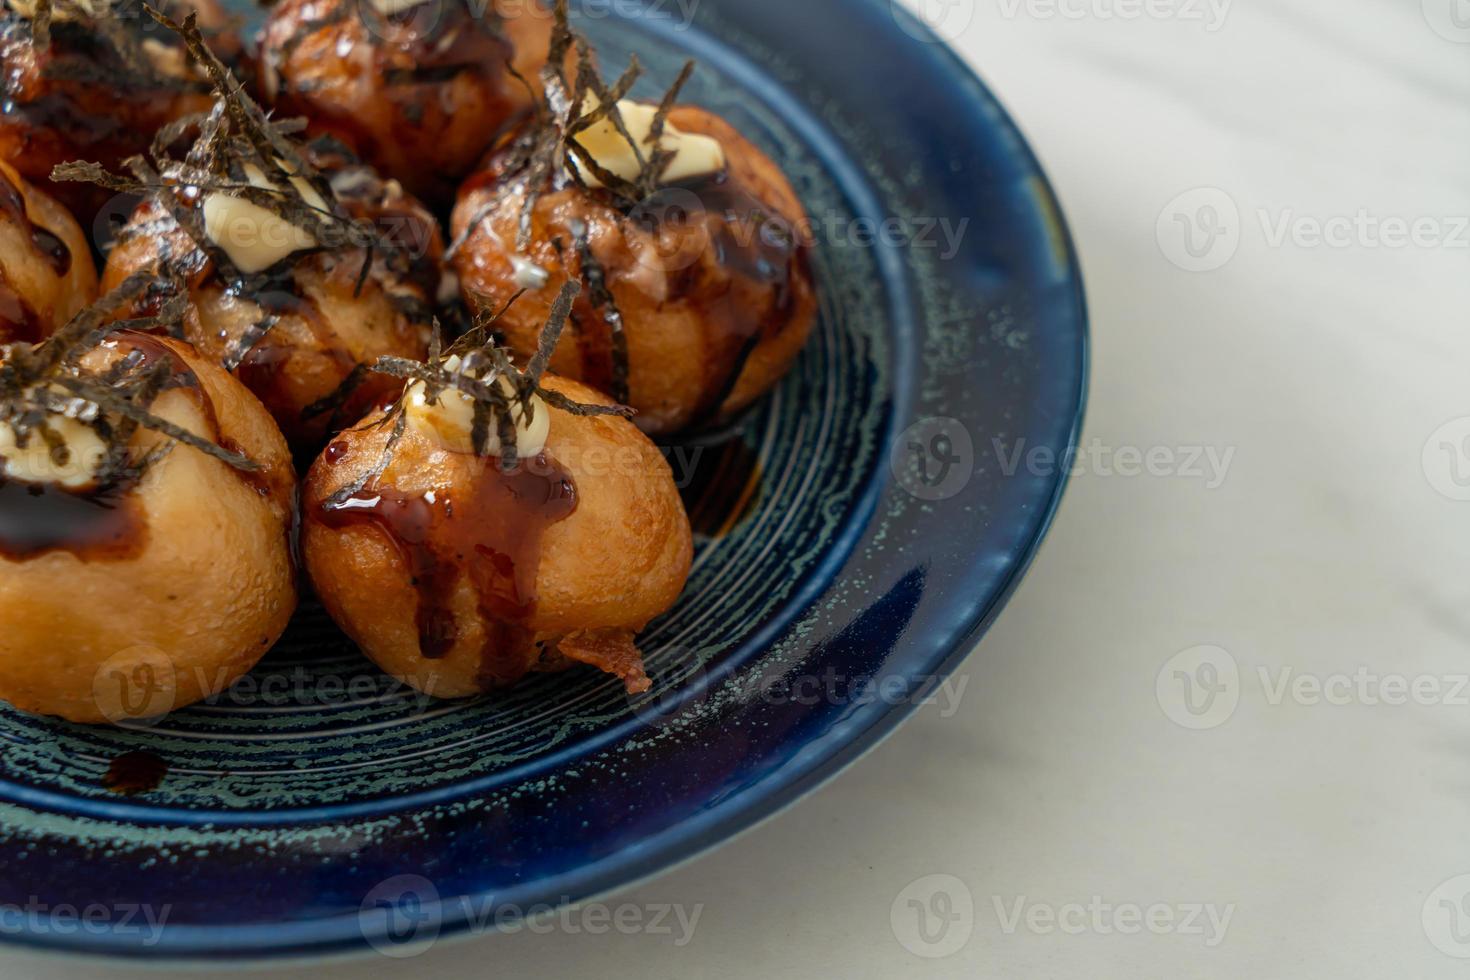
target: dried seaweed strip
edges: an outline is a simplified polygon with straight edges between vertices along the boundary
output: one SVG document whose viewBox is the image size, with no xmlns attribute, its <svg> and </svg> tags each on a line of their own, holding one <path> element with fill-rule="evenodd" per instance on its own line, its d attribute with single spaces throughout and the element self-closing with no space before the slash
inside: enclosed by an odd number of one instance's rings
<svg viewBox="0 0 1470 980">
<path fill-rule="evenodd" d="M 280 315 L 269 313 L 249 326 L 227 352 L 222 362 L 224 369 L 231 372 L 236 370 L 254 348 L 260 344 L 280 320 Z"/>
<path fill-rule="evenodd" d="M 45 341 L 35 345 L 21 343 L 9 345 L 0 364 L 0 421 L 8 422 L 19 445 L 27 445 L 33 434 L 45 441 L 55 460 L 66 447 L 48 421 L 54 417 L 68 417 L 91 427 L 107 447 L 97 479 L 105 488 L 130 485 L 174 444 L 188 445 L 243 471 L 260 468 L 246 456 L 225 449 L 153 413 L 149 407 L 175 381 L 171 361 L 150 362 L 136 350 L 124 355 L 101 374 L 88 373 L 79 366 L 82 357 L 110 336 L 124 329 L 162 327 L 164 319 L 182 316 L 183 304 L 165 303 L 157 316 L 121 320 L 114 315 L 141 296 L 154 284 L 152 275 L 132 275 L 118 288 L 76 316 Z M 139 428 L 162 434 L 167 442 L 134 461 L 129 443 Z"/>
<path fill-rule="evenodd" d="M 401 401 L 383 420 L 392 419 L 393 427 L 376 463 L 358 478 L 331 495 L 323 504 L 329 509 L 339 508 L 345 505 L 381 476 L 392 462 L 397 446 L 406 430 L 407 416 L 402 410 Z"/>
<path fill-rule="evenodd" d="M 525 375 L 534 383 L 538 383 L 549 366 L 550 360 L 559 341 L 576 299 L 581 290 L 580 284 L 568 281 L 562 287 L 552 305 L 538 341 L 538 348 L 529 365 Z"/>
<path fill-rule="evenodd" d="M 514 468 L 518 460 L 516 412 L 528 423 L 534 419 L 536 397 L 561 410 L 577 416 L 632 416 L 632 410 L 624 407 L 582 403 L 543 387 L 540 383 L 581 287 L 570 281 L 564 285 L 550 311 L 539 340 L 537 353 L 525 371 L 516 368 L 507 349 L 477 341 L 475 334 L 468 334 L 443 351 L 436 335 L 427 362 L 403 358 L 381 356 L 372 368 L 374 372 L 425 386 L 425 402 L 434 405 L 445 390 L 454 390 L 472 399 L 471 445 L 479 456 L 487 454 L 492 426 L 498 438 L 502 469 Z M 336 493 L 328 502 L 329 506 L 340 506 L 360 492 L 387 469 L 407 421 L 402 396 L 376 425 L 392 418 L 395 433 L 385 445 L 382 455 L 368 474 Z M 474 330 L 481 340 L 487 334 L 495 318 L 482 318 Z M 458 357 L 458 367 L 449 368 L 450 357 Z"/>
<path fill-rule="evenodd" d="M 133 420 L 140 426 L 167 436 L 171 439 L 221 459 L 237 469 L 256 470 L 259 466 L 244 455 L 227 450 L 137 406 L 131 399 L 120 396 L 116 391 L 99 385 L 88 379 L 70 375 L 60 375 L 50 379 L 52 383 L 96 404 L 104 410 Z"/>
<path fill-rule="evenodd" d="M 342 420 L 342 412 L 352 397 L 369 377 L 370 369 L 366 364 L 358 363 L 331 393 L 308 406 L 301 413 L 302 421 L 309 421 L 324 415 L 328 416 L 327 426 L 330 431 L 338 429 Z"/>
<path fill-rule="evenodd" d="M 612 361 L 609 393 L 618 403 L 627 404 L 629 399 L 630 358 L 624 320 L 613 295 L 606 283 L 605 271 L 592 252 L 587 227 L 574 228 L 582 278 L 587 287 L 589 299 L 594 309 L 599 312 L 610 333 Z"/>
<path fill-rule="evenodd" d="M 261 207 L 313 237 L 317 248 L 296 250 L 293 257 L 340 247 L 362 247 L 365 252 L 356 290 L 359 294 L 381 253 L 387 268 L 402 262 L 402 248 L 380 234 L 370 222 L 355 220 L 344 211 L 324 176 L 311 165 L 290 136 L 304 130 L 304 120 L 271 121 L 207 45 L 192 12 L 180 24 L 146 3 L 142 10 L 181 39 L 189 56 L 200 65 L 215 90 L 216 101 L 210 113 L 185 119 L 161 132 L 151 148 L 152 163 L 138 156 L 124 162 L 132 178 L 111 174 L 94 163 L 67 164 L 55 169 L 54 179 L 91 182 L 112 190 L 148 195 L 160 204 L 227 281 L 246 294 L 270 282 L 265 274 L 245 275 L 207 235 L 198 198 L 209 193 L 223 193 Z M 182 161 L 169 157 L 170 147 L 195 127 L 199 132 Z M 169 257 L 167 273 L 182 276 L 192 256 Z M 195 189 L 194 199 L 185 202 L 176 191 L 183 186 Z M 299 184 L 304 181 L 322 200 L 310 202 Z M 254 167 L 265 178 L 266 188 L 251 180 Z"/>
<path fill-rule="evenodd" d="M 503 176 L 491 200 L 480 208 L 446 250 L 446 262 L 454 257 L 485 220 L 498 211 L 511 194 L 522 193 L 514 249 L 523 255 L 531 243 L 535 208 L 542 195 L 560 184 L 588 188 L 582 173 L 593 175 L 625 215 L 655 192 L 675 155 L 662 145 L 669 114 L 695 68 L 695 61 L 686 62 L 674 83 L 666 91 L 655 114 L 646 144 L 634 139 L 618 107 L 644 71 L 635 56 L 614 85 L 608 87 L 597 72 L 593 47 L 571 28 L 567 0 L 556 0 L 548 57 L 539 74 L 542 92 L 533 94 L 537 114 L 528 130 L 517 139 L 503 163 Z M 604 167 L 576 136 L 607 119 L 631 148 L 640 167 L 636 179 L 630 181 Z M 574 51 L 576 70 L 569 79 L 565 60 Z M 512 70 L 512 75 L 530 88 L 530 82 Z M 644 154 L 648 143 L 654 147 L 652 154 Z"/>
</svg>

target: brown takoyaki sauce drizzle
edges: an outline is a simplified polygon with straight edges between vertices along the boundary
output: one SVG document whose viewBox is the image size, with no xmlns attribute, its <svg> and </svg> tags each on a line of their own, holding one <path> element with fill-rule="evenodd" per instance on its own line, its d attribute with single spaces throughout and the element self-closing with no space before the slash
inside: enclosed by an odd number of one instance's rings
<svg viewBox="0 0 1470 980">
<path fill-rule="evenodd" d="M 632 182 L 610 172 L 575 139 L 579 133 L 607 118 L 624 134 L 628 131 L 618 106 L 643 72 L 636 56 L 615 85 L 606 85 L 595 67 L 593 51 L 586 39 L 571 30 L 567 0 L 556 0 L 550 48 L 540 75 L 542 100 L 536 102 L 536 114 L 503 149 L 499 160 L 465 185 L 469 191 L 490 180 L 499 184 L 491 202 L 474 215 L 445 253 L 448 262 L 508 193 L 523 192 L 515 249 L 522 254 L 530 244 L 535 206 L 544 193 L 572 186 L 588 189 L 574 161 L 603 184 L 603 193 L 626 213 L 651 196 L 675 155 L 660 145 L 660 137 L 680 91 L 693 72 L 694 62 L 690 60 L 665 95 L 650 128 L 650 142 L 658 148 L 645 160 L 639 176 Z M 627 402 L 628 356 L 622 316 L 586 243 L 584 227 L 580 235 L 574 229 L 572 247 L 577 249 L 586 300 L 608 328 L 608 366 L 603 387 L 621 402 Z M 576 73 L 567 71 L 567 54 L 576 53 Z M 589 97 L 597 107 L 587 111 Z"/>
<path fill-rule="evenodd" d="M 334 529 L 363 522 L 380 528 L 395 544 L 409 570 L 418 595 L 417 623 L 421 653 L 430 660 L 445 657 L 462 635 L 448 602 L 463 575 L 474 585 L 486 638 L 481 653 L 481 682 L 487 688 L 512 684 L 533 667 L 538 654 L 531 634 L 520 626 L 534 610 L 544 531 L 574 513 L 578 499 L 573 476 L 544 450 L 528 460 L 518 456 L 513 410 L 528 419 L 538 401 L 574 415 L 628 416 L 629 410 L 614 406 L 582 404 L 542 387 L 540 383 L 580 289 L 567 282 L 553 304 L 536 353 L 524 371 L 512 364 L 506 351 L 490 344 L 495 317 L 483 317 L 472 331 L 443 353 L 436 330 L 427 363 L 382 357 L 373 370 L 423 384 L 426 398 L 432 403 L 447 392 L 457 392 L 473 401 L 471 478 L 467 486 L 437 489 L 431 494 L 403 494 L 384 478 L 408 422 L 401 398 L 374 424 L 392 427 L 381 454 L 371 469 L 312 509 L 311 517 Z M 344 461 L 348 446 L 333 442 L 324 453 L 328 466 Z M 459 371 L 447 368 L 449 355 L 460 357 Z M 495 456 L 489 454 L 491 434 L 498 438 Z"/>
<path fill-rule="evenodd" d="M 203 79 L 186 75 L 182 77 L 161 70 L 153 57 L 160 49 L 144 43 L 169 45 L 170 37 L 150 31 L 139 0 L 117 0 L 110 4 L 82 4 L 69 0 L 37 0 L 33 17 L 10 9 L 0 9 L 0 105 L 9 125 L 19 132 L 24 145 L 52 158 L 115 161 L 145 145 L 149 136 L 133 126 L 137 112 L 151 119 L 163 103 L 182 95 L 209 91 Z M 232 64 L 245 67 L 241 49 L 228 33 L 211 31 L 210 36 L 226 46 Z M 178 9 L 171 0 L 162 0 L 164 9 Z"/>
<path fill-rule="evenodd" d="M 291 103 L 291 79 L 279 75 L 280 67 L 314 34 L 356 16 L 362 20 L 368 45 L 375 55 L 371 71 L 382 76 L 389 86 L 400 90 L 390 96 L 403 105 L 411 122 L 427 100 L 442 97 L 436 86 L 466 71 L 498 74 L 515 53 L 503 30 L 501 16 L 489 1 L 473 5 L 467 0 L 426 2 L 386 15 L 371 4 L 339 0 L 317 18 L 301 18 L 290 35 L 275 49 L 268 46 L 265 54 L 271 71 L 279 78 L 288 107 Z M 371 153 L 375 139 L 351 117 L 336 114 L 329 119 L 332 128 L 344 133 L 359 149 Z"/>
<path fill-rule="evenodd" d="M 698 261 L 669 276 L 670 300 L 701 298 L 697 306 L 712 354 L 705 358 L 706 376 L 703 394 L 689 425 L 693 429 L 714 419 L 736 385 L 752 352 L 758 344 L 779 334 L 792 321 L 797 301 L 796 282 L 810 278 L 809 251 L 797 230 L 725 172 L 670 186 L 696 197 L 702 210 L 691 214 L 680 207 L 661 207 L 658 192 L 632 218 L 648 226 L 655 222 L 703 223 L 713 252 L 713 266 L 729 277 L 722 290 L 713 288 Z"/>
<path fill-rule="evenodd" d="M 102 779 L 103 788 L 120 795 L 132 796 L 153 791 L 161 785 L 169 770 L 167 762 L 159 756 L 146 750 L 135 750 L 124 753 L 113 760 Z"/>
<path fill-rule="evenodd" d="M 145 521 L 132 495 L 108 493 L 80 494 L 49 484 L 34 484 L 0 478 L 0 554 L 12 560 L 23 561 L 56 551 L 66 551 L 86 560 L 124 560 L 140 554 L 145 538 Z"/>
<path fill-rule="evenodd" d="M 367 523 L 379 528 L 393 541 L 410 572 L 418 597 L 417 625 L 422 656 L 437 660 L 448 654 L 461 637 L 461 628 L 449 603 L 460 580 L 467 577 L 475 587 L 485 639 L 481 656 L 484 687 L 506 686 L 520 679 L 533 665 L 520 624 L 534 612 L 542 539 L 545 529 L 573 514 L 578 502 L 573 478 L 544 452 L 507 472 L 488 459 L 468 486 L 425 495 L 406 495 L 375 481 L 344 500 L 330 500 L 319 509 L 318 518 L 332 529 Z"/>
<path fill-rule="evenodd" d="M 187 365 L 159 339 L 123 330 L 154 325 L 147 321 L 118 321 L 117 313 L 145 293 L 151 277 L 136 275 L 39 344 L 17 343 L 6 346 L 0 359 L 0 418 L 23 447 L 39 449 L 44 446 L 56 462 L 65 463 L 70 451 L 52 427 L 52 419 L 65 416 L 92 428 L 106 450 L 91 485 L 73 490 L 55 484 L 0 477 L 0 554 L 15 560 L 25 560 L 64 550 L 86 560 L 121 560 L 135 555 L 142 547 L 146 524 L 133 490 L 147 468 L 178 442 L 216 457 L 243 473 L 260 469 L 249 459 L 153 414 L 150 406 L 162 392 L 186 386 L 196 392 L 207 421 L 217 438 L 218 425 L 213 406 Z M 79 363 L 84 355 L 115 336 L 124 353 L 100 373 L 84 370 Z M 130 444 L 139 428 L 165 435 L 167 441 L 140 458 Z M 180 316 L 182 305 L 170 302 L 158 320 Z"/>
</svg>

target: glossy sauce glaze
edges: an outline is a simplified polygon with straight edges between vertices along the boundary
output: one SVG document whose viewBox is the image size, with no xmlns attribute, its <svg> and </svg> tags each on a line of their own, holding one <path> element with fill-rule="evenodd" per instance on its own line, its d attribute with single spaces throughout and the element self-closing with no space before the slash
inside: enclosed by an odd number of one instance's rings
<svg viewBox="0 0 1470 980">
<path fill-rule="evenodd" d="M 651 236 L 663 277 L 663 293 L 648 298 L 654 309 L 668 303 L 684 303 L 698 318 L 705 333 L 704 382 L 690 428 L 713 420 L 737 383 L 751 353 L 763 341 L 779 335 L 797 316 L 803 292 L 812 280 L 810 244 L 802 230 L 727 170 L 665 186 L 631 209 L 605 189 L 577 187 L 563 171 L 555 173 L 537 204 L 532 224 L 532 241 L 552 243 L 565 269 L 585 286 L 572 314 L 582 380 L 605 392 L 613 393 L 620 373 L 607 312 L 596 303 L 599 283 L 622 290 L 638 289 L 649 259 L 640 259 L 626 244 L 604 257 L 605 269 L 584 246 L 591 226 L 624 223 L 633 227 L 616 238 Z M 465 182 L 460 200 L 471 200 L 471 213 L 515 175 L 508 168 L 529 128 L 505 138 L 485 167 Z M 484 218 L 476 234 L 500 238 L 496 249 L 507 253 L 514 247 L 505 233 L 506 214 L 518 214 L 521 196 L 509 195 L 505 204 Z"/>
<path fill-rule="evenodd" d="M 315 452 L 326 435 L 361 417 L 378 399 L 396 394 L 402 383 L 365 370 L 381 354 L 422 356 L 433 315 L 430 299 L 437 290 L 438 256 L 444 247 L 434 219 L 414 201 L 351 159 L 349 150 L 329 140 L 319 140 L 303 153 L 331 184 L 337 201 L 353 219 L 375 227 L 379 246 L 368 250 L 353 234 L 332 248 L 297 252 L 258 274 L 236 276 L 190 238 L 158 195 L 145 200 L 122 231 L 107 272 L 112 283 L 126 274 L 153 270 L 186 283 L 198 313 L 184 320 L 184 338 L 236 375 L 270 410 L 294 446 Z M 377 317 L 389 306 L 382 329 L 369 338 L 355 332 L 339 313 L 362 300 Z M 132 312 L 154 316 L 168 297 L 167 290 L 147 293 Z M 191 210 L 201 206 L 200 195 L 176 189 L 177 206 Z"/>
<path fill-rule="evenodd" d="M 0 478 L 0 556 L 15 561 L 24 561 L 54 552 L 68 552 L 85 561 L 117 561 L 132 558 L 141 552 L 146 541 L 146 523 L 137 500 L 131 493 L 74 493 L 52 484 L 35 484 Z"/>
<path fill-rule="evenodd" d="M 710 244 L 709 264 L 697 263 L 670 275 L 670 299 L 686 299 L 701 315 L 709 348 L 716 354 L 706 359 L 706 383 L 694 424 L 713 418 L 733 389 L 751 352 L 760 341 L 778 335 L 791 321 L 796 309 L 796 282 L 811 279 L 809 248 L 795 228 L 724 172 L 700 179 L 671 186 L 697 198 L 704 212 L 689 214 L 680 208 L 658 207 L 659 194 L 652 199 L 653 205 L 633 215 L 668 215 L 662 219 L 692 230 L 701 222 Z"/>
<path fill-rule="evenodd" d="M 475 163 L 503 120 L 516 111 L 522 88 L 505 70 L 516 54 L 492 2 L 469 0 L 436 0 L 385 15 L 370 3 L 333 0 L 279 6 L 262 33 L 267 93 L 279 116 L 305 115 L 313 133 L 329 133 L 343 140 L 379 169 L 405 180 L 421 197 L 451 199 L 460 176 Z M 466 144 L 462 126 L 483 134 L 483 142 Z M 413 163 L 434 159 L 436 166 L 415 169 Z"/>
<path fill-rule="evenodd" d="M 333 530 L 365 525 L 377 528 L 393 542 L 411 577 L 418 599 L 416 619 L 421 653 L 427 659 L 443 659 L 464 634 L 450 603 L 461 580 L 466 577 L 474 587 L 485 637 L 480 653 L 480 685 L 487 690 L 511 685 L 528 672 L 537 660 L 533 634 L 523 626 L 534 611 L 543 535 L 548 528 L 572 515 L 579 503 L 573 478 L 545 452 L 506 473 L 493 458 L 473 461 L 473 476 L 465 485 L 421 494 L 404 494 L 375 480 L 344 501 L 327 501 L 313 508 L 308 517 Z M 323 459 L 335 466 L 349 454 L 344 443 L 330 444 Z"/>
</svg>

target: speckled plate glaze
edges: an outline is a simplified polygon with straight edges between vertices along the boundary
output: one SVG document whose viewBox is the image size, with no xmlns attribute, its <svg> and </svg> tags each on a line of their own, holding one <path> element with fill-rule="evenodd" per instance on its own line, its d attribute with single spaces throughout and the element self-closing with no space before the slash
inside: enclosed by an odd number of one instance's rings
<svg viewBox="0 0 1470 980">
<path fill-rule="evenodd" d="M 506 696 L 457 703 L 428 703 L 379 675 L 314 607 L 304 608 L 284 643 L 236 690 L 141 730 L 95 730 L 0 710 L 0 908 L 0 935 L 11 942 L 114 957 L 194 960 L 299 957 L 406 948 L 609 891 L 703 851 L 796 800 L 877 743 L 973 646 L 1025 571 L 1062 493 L 1065 466 L 1012 466 L 1015 458 L 1064 459 L 1079 429 L 1086 379 L 1085 311 L 1079 271 L 1052 192 L 1020 135 L 982 84 L 922 26 L 884 0 L 702 0 L 686 25 L 681 4 L 657 2 L 630 19 L 624 5 L 597 3 L 580 20 L 613 66 L 635 48 L 652 72 L 645 92 L 659 91 L 691 53 L 702 65 L 685 97 L 721 112 L 784 165 L 814 218 L 822 302 L 821 326 L 795 371 L 726 443 L 670 447 L 699 531 L 693 578 L 682 602 L 643 637 L 654 691 L 631 701 L 614 680 L 589 670 L 538 679 Z M 156 789 L 126 797 L 103 788 L 106 771 L 130 751 L 168 765 Z M 85 929 L 53 909 L 105 906 L 108 921 Z M 159 933 L 125 910 L 144 905 L 168 918 Z"/>
</svg>

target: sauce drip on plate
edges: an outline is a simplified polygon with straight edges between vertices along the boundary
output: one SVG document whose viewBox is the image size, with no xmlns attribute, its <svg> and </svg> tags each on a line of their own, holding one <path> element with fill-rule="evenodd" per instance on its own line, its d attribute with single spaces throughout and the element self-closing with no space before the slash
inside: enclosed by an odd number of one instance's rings
<svg viewBox="0 0 1470 980">
<path fill-rule="evenodd" d="M 152 791 L 160 785 L 167 774 L 169 767 L 165 760 L 153 753 L 145 750 L 135 750 L 122 754 L 112 761 L 102 780 L 104 788 L 119 795 L 132 796 Z"/>
</svg>

